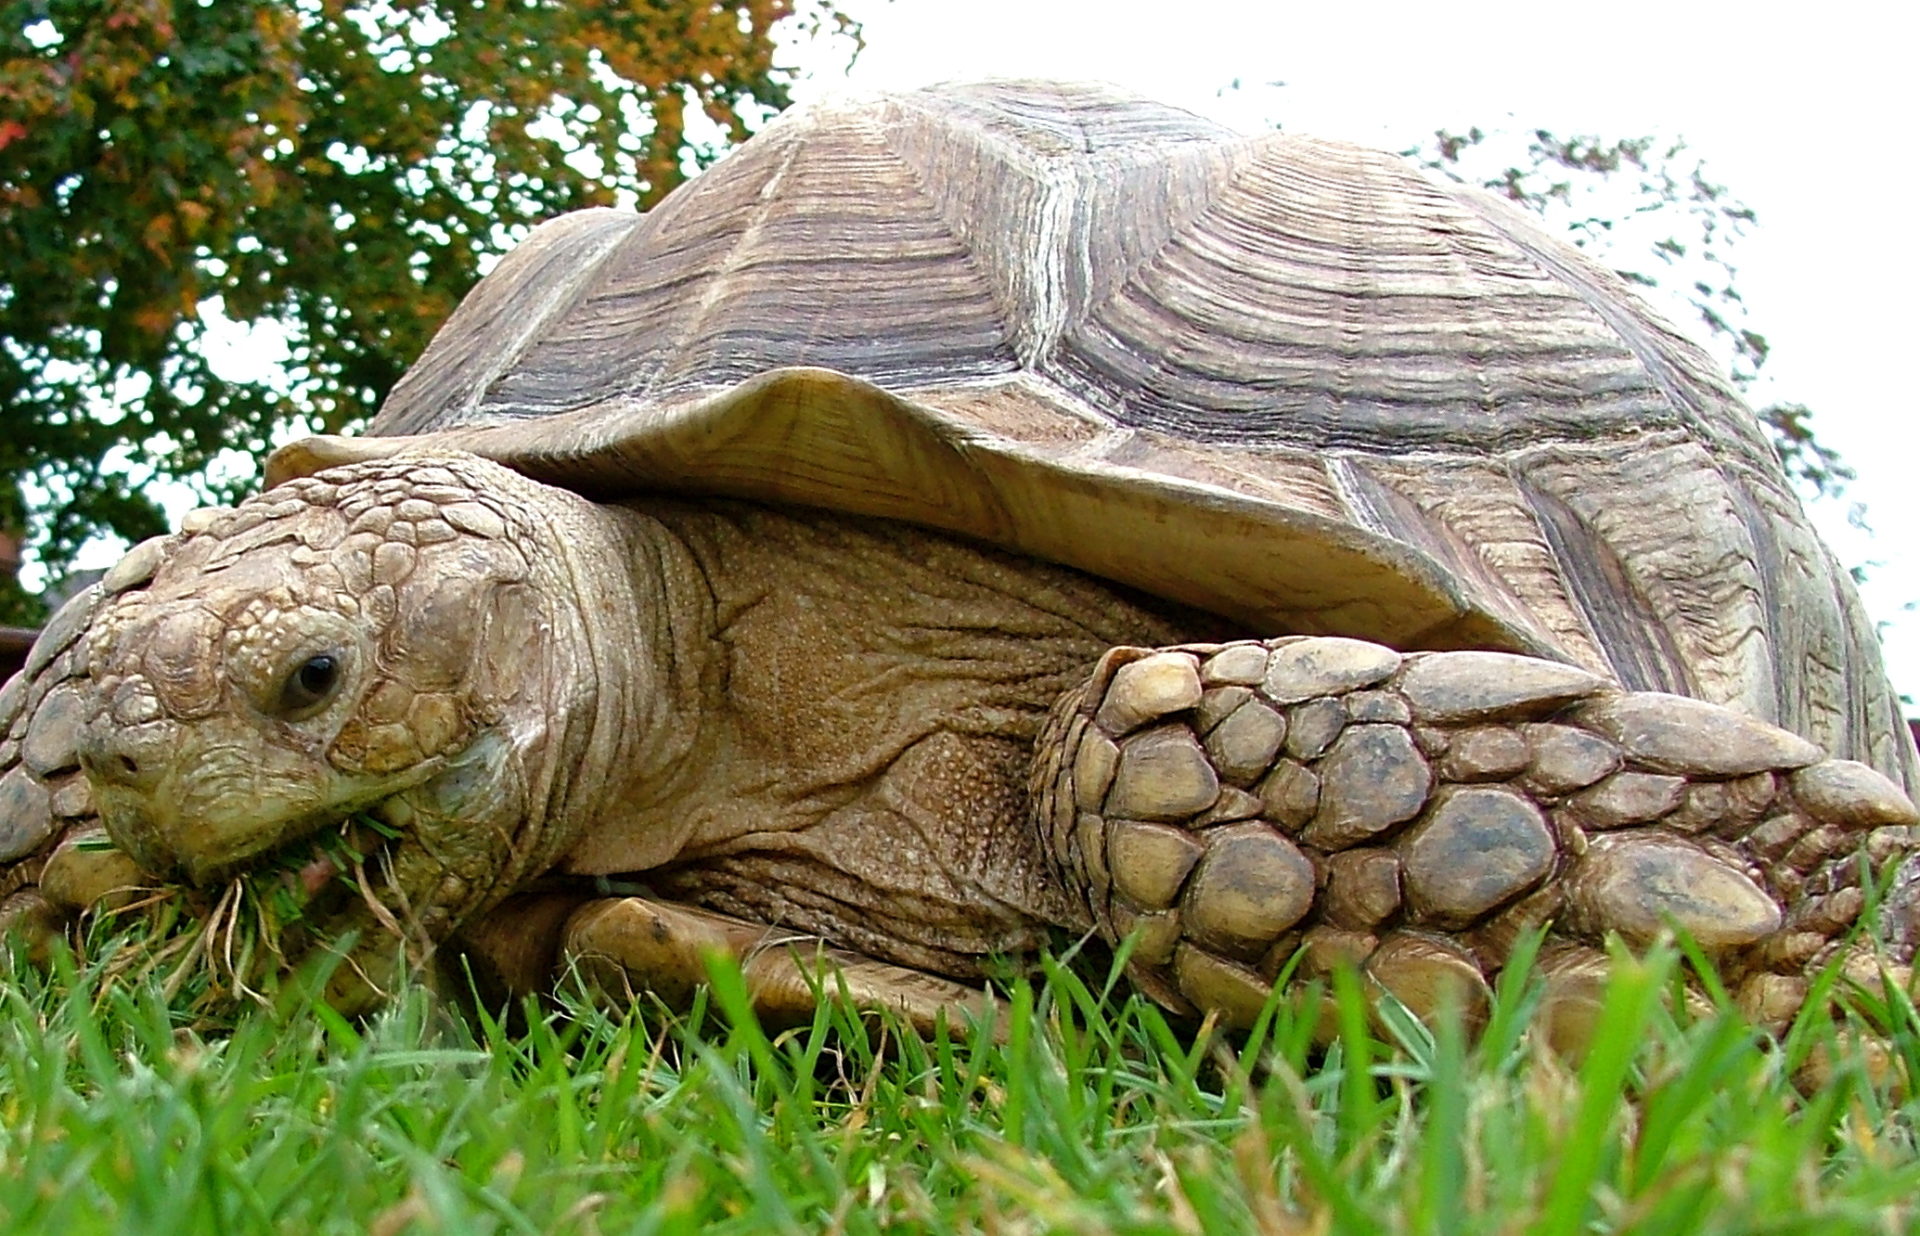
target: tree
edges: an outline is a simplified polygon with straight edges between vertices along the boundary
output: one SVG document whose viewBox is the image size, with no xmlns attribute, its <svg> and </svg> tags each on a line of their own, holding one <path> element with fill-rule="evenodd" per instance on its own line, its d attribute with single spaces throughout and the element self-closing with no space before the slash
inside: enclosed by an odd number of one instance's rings
<svg viewBox="0 0 1920 1236">
<path fill-rule="evenodd" d="M 1536 212 L 1627 281 L 1665 300 L 1676 315 L 1695 315 L 1723 356 L 1735 385 L 1744 392 L 1752 389 L 1769 354 L 1769 342 L 1749 321 L 1730 250 L 1756 219 L 1752 209 L 1706 175 L 1705 165 L 1679 140 L 1663 142 L 1647 136 L 1611 140 L 1589 135 L 1564 138 L 1541 128 L 1528 133 L 1486 132 L 1475 126 L 1463 134 L 1440 128 L 1429 141 L 1402 154 L 1450 177 L 1488 189 Z M 1820 495 L 1837 496 L 1854 474 L 1833 450 L 1817 442 L 1808 408 L 1799 403 L 1775 403 L 1758 409 L 1789 474 Z"/>
<path fill-rule="evenodd" d="M 484 268 L 539 219 L 617 199 L 645 206 L 786 103 L 789 75 L 775 64 L 774 25 L 795 15 L 810 31 L 858 32 L 824 0 L 13 0 L 0 13 L 0 264 L 0 531 L 26 529 L 54 565 L 98 531 L 136 539 L 161 530 L 161 512 L 142 491 L 153 478 L 204 477 L 210 463 L 256 457 L 294 424 L 336 431 L 370 412 Z M 209 360 L 208 340 L 221 322 L 277 325 L 287 338 L 290 363 L 272 378 L 233 376 Z M 9 579 L 0 617 L 20 615 L 29 601 Z M 229 490 L 253 475 L 242 465 Z"/>
</svg>

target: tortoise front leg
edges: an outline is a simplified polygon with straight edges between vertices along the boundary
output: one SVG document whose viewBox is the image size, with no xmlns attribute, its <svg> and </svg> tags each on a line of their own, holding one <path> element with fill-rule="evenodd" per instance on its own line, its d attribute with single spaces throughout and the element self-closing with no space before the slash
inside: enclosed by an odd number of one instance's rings
<svg viewBox="0 0 1920 1236">
<path fill-rule="evenodd" d="M 28 654 L 23 670 L 0 688 L 0 933 L 22 935 L 31 955 L 38 955 L 102 894 L 137 883 L 139 874 L 117 853 L 101 854 L 76 843 L 102 834 L 89 787 L 78 757 L 79 734 L 84 718 L 83 692 L 91 685 L 85 635 L 103 599 L 146 585 L 177 538 L 160 536 L 135 547 L 96 584 L 73 596 L 48 622 Z"/>
<path fill-rule="evenodd" d="M 1032 789 L 1055 868 L 1109 941 L 1134 936 L 1133 977 L 1176 1009 L 1215 1009 L 1243 1024 L 1262 1007 L 1280 970 L 1299 953 L 1308 976 L 1347 961 L 1420 1013 L 1433 1009 L 1448 986 L 1471 1007 L 1480 1003 L 1522 931 L 1550 925 L 1539 968 L 1553 990 L 1585 1000 L 1605 962 L 1600 946 L 1609 932 L 1642 946 L 1673 925 L 1691 934 L 1758 1019 L 1778 1026 L 1803 1002 L 1809 974 L 1837 955 L 1863 906 L 1860 854 L 1877 870 L 1911 849 L 1915 807 L 1882 775 L 1728 709 L 1672 695 L 1621 692 L 1593 674 L 1546 660 L 1493 652 L 1400 653 L 1361 640 L 1296 637 L 1159 650 L 1117 648 L 1055 708 L 1039 746 Z"/>
<path fill-rule="evenodd" d="M 633 896 L 592 900 L 567 918 L 561 954 L 600 993 L 620 1003 L 648 993 L 675 1009 L 689 1006 L 696 989 L 709 983 L 709 961 L 720 956 L 738 964 L 757 1015 L 770 1026 L 802 1024 L 814 1016 L 818 994 L 837 999 L 843 992 L 856 1008 L 892 1010 L 924 1034 L 986 1016 L 989 998 L 976 988 L 829 946 L 819 939 L 685 905 Z"/>
</svg>

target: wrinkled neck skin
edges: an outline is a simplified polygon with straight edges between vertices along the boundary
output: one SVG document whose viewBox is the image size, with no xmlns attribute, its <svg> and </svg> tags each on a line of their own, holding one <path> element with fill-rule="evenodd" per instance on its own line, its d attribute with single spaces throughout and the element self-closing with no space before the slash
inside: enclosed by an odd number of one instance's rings
<svg viewBox="0 0 1920 1236">
<path fill-rule="evenodd" d="M 602 510 L 621 551 L 569 555 L 586 638 L 558 641 L 576 679 L 598 684 L 598 697 L 566 722 L 572 782 L 552 798 L 571 838 L 555 874 L 620 879 L 770 926 L 820 935 L 877 957 L 952 973 L 969 973 L 988 954 L 1026 951 L 1073 914 L 1051 881 L 1025 793 L 1034 740 L 1048 708 L 1113 644 L 1177 642 L 1195 632 L 1196 615 L 1167 615 L 1079 573 L 900 524 L 742 502 L 655 499 Z M 601 573 L 606 563 L 627 572 L 626 583 Z"/>
<path fill-rule="evenodd" d="M 708 643 L 709 609 L 684 546 L 658 522 L 622 508 L 594 505 L 561 491 L 548 490 L 550 543 L 541 585 L 552 600 L 549 630 L 527 633 L 527 655 L 539 658 L 536 708 L 519 710 L 508 730 L 519 750 L 528 822 L 541 838 L 531 876 L 583 841 L 640 813 L 668 806 L 700 775 L 687 759 L 700 745 L 706 703 L 715 693 L 717 669 Z M 636 840 L 636 866 L 649 867 L 670 861 L 687 844 L 688 832 L 669 823 Z"/>
</svg>

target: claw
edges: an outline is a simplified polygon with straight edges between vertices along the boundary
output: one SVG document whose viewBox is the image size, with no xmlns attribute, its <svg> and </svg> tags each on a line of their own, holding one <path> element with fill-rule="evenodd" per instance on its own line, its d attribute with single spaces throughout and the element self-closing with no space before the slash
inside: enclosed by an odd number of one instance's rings
<svg viewBox="0 0 1920 1236">
<path fill-rule="evenodd" d="M 26 888 L 0 900 L 0 942 L 12 938 L 19 941 L 27 964 L 37 967 L 46 965 L 55 942 L 65 937 L 68 918 L 32 888 Z"/>
</svg>

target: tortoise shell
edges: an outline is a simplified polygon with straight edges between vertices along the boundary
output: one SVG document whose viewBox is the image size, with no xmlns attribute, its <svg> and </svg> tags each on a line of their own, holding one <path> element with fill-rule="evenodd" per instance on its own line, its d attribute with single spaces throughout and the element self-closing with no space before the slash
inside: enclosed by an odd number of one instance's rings
<svg viewBox="0 0 1920 1236">
<path fill-rule="evenodd" d="M 1371 150 L 1279 132 L 1243 137 L 1195 116 L 1097 87 L 995 82 L 793 110 L 645 215 L 593 209 L 544 224 L 478 285 L 382 407 L 365 439 L 312 439 L 281 451 L 271 480 L 405 448 L 424 435 L 608 501 L 660 490 L 753 497 L 918 522 L 1051 559 L 1245 622 L 1251 633 L 1337 632 L 1406 647 L 1491 647 L 1550 656 L 1608 674 L 1630 689 L 1680 692 L 1766 718 L 1915 786 L 1913 751 L 1852 582 L 1815 535 L 1759 424 L 1702 351 L 1650 312 L 1624 284 L 1502 202 Z"/>
</svg>

